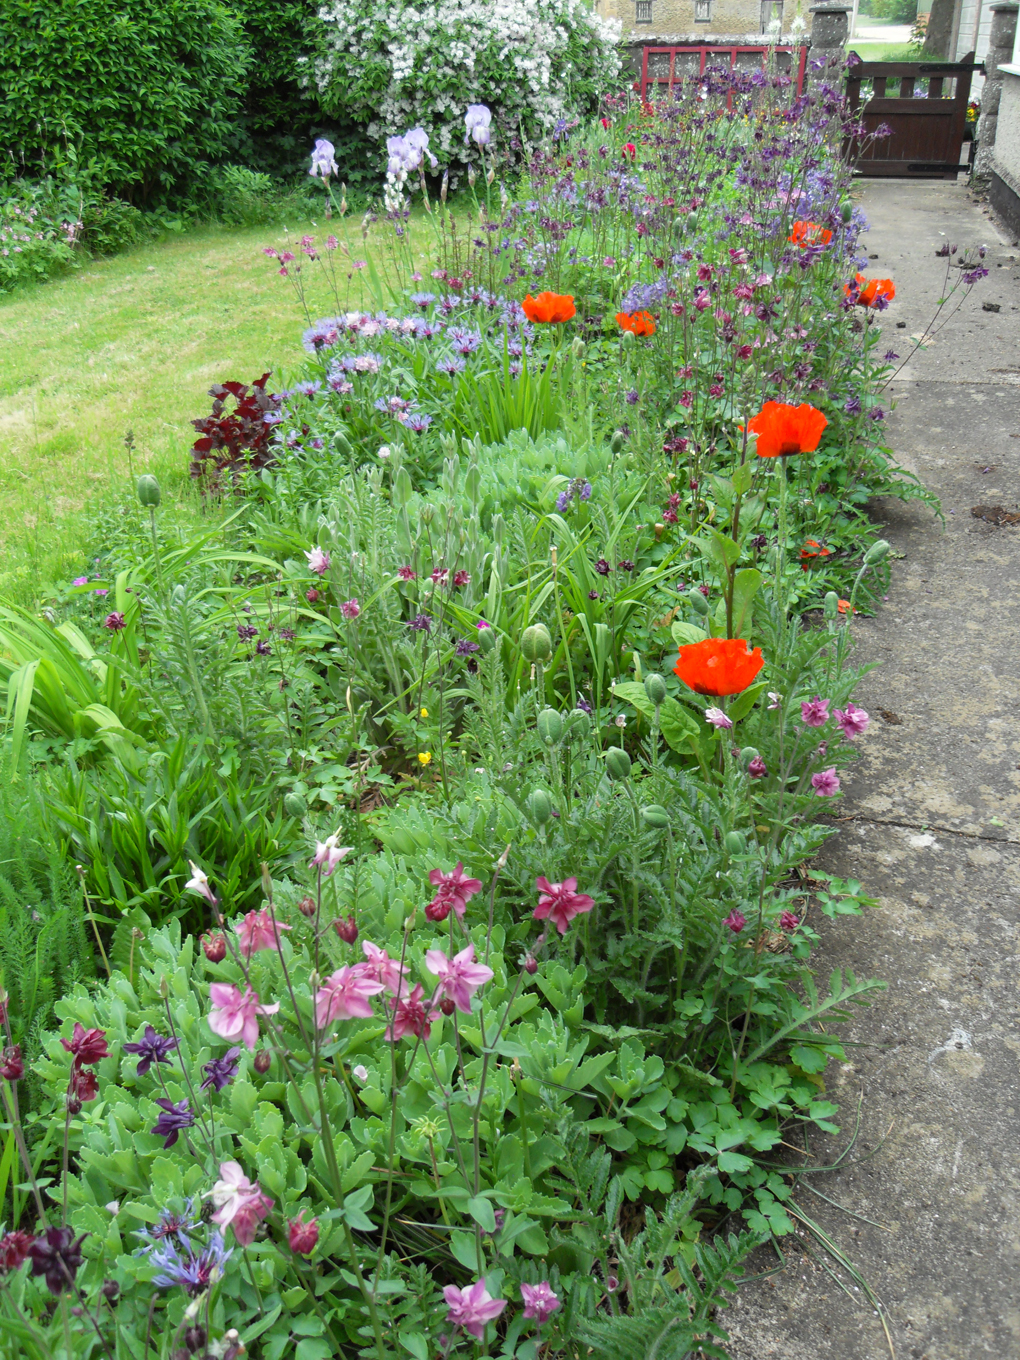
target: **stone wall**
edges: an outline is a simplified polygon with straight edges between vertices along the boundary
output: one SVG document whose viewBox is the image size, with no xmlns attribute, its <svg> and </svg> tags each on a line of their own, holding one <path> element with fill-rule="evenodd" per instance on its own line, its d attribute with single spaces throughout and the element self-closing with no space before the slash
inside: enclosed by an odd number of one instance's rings
<svg viewBox="0 0 1020 1360">
<path fill-rule="evenodd" d="M 989 76 L 979 129 L 980 140 L 977 166 L 979 173 L 989 174 L 989 198 L 994 208 L 1016 234 L 1020 236 L 1020 34 L 1017 30 L 1018 5 L 1014 3 L 994 4 L 993 40 L 990 55 L 996 59 L 989 67 Z M 1009 60 L 1001 61 L 1001 56 L 1007 56 Z"/>
<path fill-rule="evenodd" d="M 760 35 L 763 31 L 763 14 L 767 23 L 771 19 L 784 17 L 782 0 L 751 0 L 598 0 L 596 11 L 604 17 L 620 19 L 624 37 L 643 42 L 678 35 L 697 34 L 697 42 L 718 34 L 749 34 Z M 795 8 L 794 0 L 786 0 L 791 16 Z"/>
</svg>

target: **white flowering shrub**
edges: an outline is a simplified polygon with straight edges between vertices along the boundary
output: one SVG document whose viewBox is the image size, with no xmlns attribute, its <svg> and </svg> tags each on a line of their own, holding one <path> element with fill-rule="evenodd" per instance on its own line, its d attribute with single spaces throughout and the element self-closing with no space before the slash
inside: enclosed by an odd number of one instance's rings
<svg viewBox="0 0 1020 1360">
<path fill-rule="evenodd" d="M 619 22 L 600 19 L 580 0 L 500 0 L 488 5 L 474 0 L 439 0 L 419 6 L 399 0 L 334 0 L 320 9 L 319 52 L 313 68 L 322 106 L 329 114 L 368 126 L 369 135 L 377 139 L 420 125 L 430 133 L 432 147 L 444 165 L 465 156 L 465 107 L 482 103 L 494 110 L 493 150 L 505 156 L 512 138 L 534 138 L 574 112 L 590 108 L 601 93 L 612 89 L 621 68 Z"/>
</svg>

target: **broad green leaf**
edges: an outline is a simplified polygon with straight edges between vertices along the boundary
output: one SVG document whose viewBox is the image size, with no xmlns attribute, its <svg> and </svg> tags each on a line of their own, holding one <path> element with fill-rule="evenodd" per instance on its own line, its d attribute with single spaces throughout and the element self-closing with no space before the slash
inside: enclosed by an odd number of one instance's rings
<svg viewBox="0 0 1020 1360">
<path fill-rule="evenodd" d="M 706 640 L 706 632 L 692 623 L 683 621 L 675 621 L 671 627 L 671 634 L 678 646 L 690 645 Z"/>
<path fill-rule="evenodd" d="M 466 1206 L 472 1218 L 489 1234 L 494 1234 L 496 1230 L 496 1224 L 494 1207 L 491 1201 L 480 1194 L 469 1199 Z"/>
<path fill-rule="evenodd" d="M 766 687 L 767 682 L 761 682 L 748 688 L 729 704 L 727 708 L 727 713 L 731 720 L 735 722 L 745 717 L 751 710 L 758 697 Z"/>
</svg>

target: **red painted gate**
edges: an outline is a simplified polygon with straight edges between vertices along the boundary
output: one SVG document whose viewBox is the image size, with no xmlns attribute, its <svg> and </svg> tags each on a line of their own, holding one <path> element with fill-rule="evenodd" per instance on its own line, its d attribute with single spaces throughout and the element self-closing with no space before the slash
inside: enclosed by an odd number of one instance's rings
<svg viewBox="0 0 1020 1360">
<path fill-rule="evenodd" d="M 750 70 L 763 68 L 769 53 L 775 53 L 778 66 L 793 76 L 798 96 L 803 92 L 807 55 L 807 46 L 704 45 L 700 46 L 643 46 L 639 93 L 644 101 L 653 100 L 679 80 L 702 75 L 708 66 L 728 66 L 733 70 Z"/>
</svg>

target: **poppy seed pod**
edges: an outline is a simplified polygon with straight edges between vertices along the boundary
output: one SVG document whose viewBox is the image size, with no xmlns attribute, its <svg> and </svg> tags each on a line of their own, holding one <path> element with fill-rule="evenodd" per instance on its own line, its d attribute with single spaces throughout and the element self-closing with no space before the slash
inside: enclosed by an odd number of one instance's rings
<svg viewBox="0 0 1020 1360">
<path fill-rule="evenodd" d="M 610 779 L 615 781 L 627 779 L 631 775 L 632 763 L 626 751 L 619 747 L 611 747 L 606 753 L 606 769 Z"/>
<path fill-rule="evenodd" d="M 285 795 L 283 802 L 285 811 L 288 816 L 297 819 L 303 818 L 307 811 L 307 803 L 303 796 L 294 790 Z"/>
<path fill-rule="evenodd" d="M 640 816 L 648 825 L 656 829 L 666 829 L 669 825 L 669 819 L 667 811 L 663 806 L 656 804 L 650 804 L 640 809 Z"/>
<path fill-rule="evenodd" d="M 662 676 L 656 673 L 651 673 L 644 679 L 644 689 L 649 700 L 658 708 L 667 697 L 667 690 L 665 682 Z"/>
<path fill-rule="evenodd" d="M 137 479 L 136 490 L 140 502 L 144 507 L 155 509 L 160 505 L 161 497 L 161 492 L 159 484 L 156 478 L 150 474 L 144 474 Z"/>
<path fill-rule="evenodd" d="M 839 598 L 836 592 L 830 590 L 825 596 L 823 606 L 824 617 L 829 620 L 837 618 Z"/>
<path fill-rule="evenodd" d="M 545 745 L 550 747 L 559 743 L 563 733 L 563 719 L 557 711 L 551 708 L 545 708 L 537 717 L 537 727 L 540 737 Z"/>
<path fill-rule="evenodd" d="M 521 641 L 521 651 L 526 661 L 532 663 L 548 661 L 552 655 L 552 642 L 550 633 L 544 624 L 530 625 L 524 631 Z"/>
<path fill-rule="evenodd" d="M 527 806 L 530 816 L 537 826 L 543 826 L 551 819 L 553 811 L 552 801 L 549 794 L 544 790 L 535 788 L 528 797 Z"/>
<path fill-rule="evenodd" d="M 732 830 L 727 832 L 724 838 L 725 848 L 730 855 L 739 855 L 745 853 L 746 849 L 746 842 L 743 834 L 738 831 Z"/>
<path fill-rule="evenodd" d="M 875 565 L 886 557 L 890 551 L 891 546 L 888 541 L 881 539 L 873 544 L 865 554 L 863 559 L 864 565 L 869 566 Z"/>
</svg>

